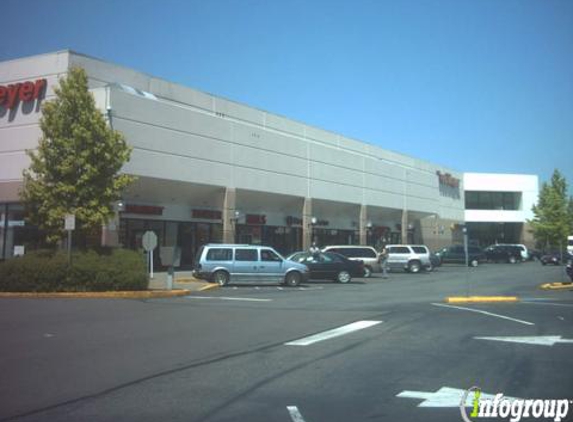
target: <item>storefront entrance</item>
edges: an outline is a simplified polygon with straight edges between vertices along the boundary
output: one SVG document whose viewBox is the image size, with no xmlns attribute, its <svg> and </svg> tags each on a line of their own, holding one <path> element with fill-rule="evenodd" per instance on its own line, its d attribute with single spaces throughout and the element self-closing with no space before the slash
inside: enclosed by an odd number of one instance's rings
<svg viewBox="0 0 573 422">
<path fill-rule="evenodd" d="M 140 250 L 143 254 L 142 240 L 143 234 L 147 231 L 152 231 L 157 235 L 158 241 L 158 248 L 162 246 L 179 246 L 181 249 L 181 264 L 180 269 L 185 270 L 191 269 L 193 265 L 195 256 L 199 248 L 206 243 L 222 243 L 222 223 L 178 222 L 127 218 L 120 221 L 120 244 L 127 248 L 135 250 Z M 154 255 L 154 266 L 157 268 L 162 268 L 158 249 Z"/>
</svg>

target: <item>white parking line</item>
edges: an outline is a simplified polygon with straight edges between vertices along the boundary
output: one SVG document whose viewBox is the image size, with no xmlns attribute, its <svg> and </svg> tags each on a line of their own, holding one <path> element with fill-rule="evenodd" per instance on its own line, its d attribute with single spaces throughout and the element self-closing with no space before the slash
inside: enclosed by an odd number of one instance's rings
<svg viewBox="0 0 573 422">
<path fill-rule="evenodd" d="M 322 341 L 348 334 L 352 332 L 367 328 L 381 323 L 383 321 L 358 321 L 353 323 L 306 337 L 293 341 L 285 343 L 285 345 L 294 346 L 306 346 Z"/>
<path fill-rule="evenodd" d="M 568 307 L 573 307 L 573 304 L 556 303 L 550 302 L 546 302 L 540 301 L 536 299 L 537 300 L 523 300 L 519 303 L 525 304 L 542 305 Z"/>
<path fill-rule="evenodd" d="M 185 298 L 190 299 L 219 300 L 234 301 L 238 301 L 259 302 L 267 302 L 274 301 L 271 299 L 256 298 L 228 297 L 224 297 L 202 296 L 188 296 Z"/>
<path fill-rule="evenodd" d="M 297 407 L 298 406 L 287 406 L 287 409 L 293 422 L 305 422 L 304 419 L 301 414 Z"/>
<path fill-rule="evenodd" d="M 536 325 L 533 323 L 522 320 L 517 319 L 506 316 L 493 313 L 477 309 L 463 307 L 436 303 L 431 304 L 435 306 L 449 308 L 468 311 L 482 314 L 508 320 L 526 325 Z"/>
</svg>

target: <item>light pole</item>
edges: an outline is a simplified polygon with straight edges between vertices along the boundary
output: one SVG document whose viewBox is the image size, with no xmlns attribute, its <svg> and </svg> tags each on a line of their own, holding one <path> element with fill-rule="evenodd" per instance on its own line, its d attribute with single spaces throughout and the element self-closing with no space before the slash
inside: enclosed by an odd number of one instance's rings
<svg viewBox="0 0 573 422">
<path fill-rule="evenodd" d="M 464 248 L 465 261 L 466 271 L 466 275 L 467 295 L 469 298 L 470 294 L 470 283 L 469 264 L 468 243 L 468 234 L 467 227 L 464 223 L 462 230 L 463 234 Z"/>
<path fill-rule="evenodd" d="M 315 227 L 318 221 L 317 217 L 313 216 L 314 217 L 311 217 L 310 225 L 311 231 L 311 247 L 315 242 L 318 243 L 316 238 L 315 237 Z"/>
<path fill-rule="evenodd" d="M 233 239 L 234 243 L 237 243 L 237 229 L 238 221 L 240 217 L 240 212 L 239 210 L 235 210 L 232 217 L 231 216 L 230 220 L 232 224 L 233 235 Z"/>
</svg>

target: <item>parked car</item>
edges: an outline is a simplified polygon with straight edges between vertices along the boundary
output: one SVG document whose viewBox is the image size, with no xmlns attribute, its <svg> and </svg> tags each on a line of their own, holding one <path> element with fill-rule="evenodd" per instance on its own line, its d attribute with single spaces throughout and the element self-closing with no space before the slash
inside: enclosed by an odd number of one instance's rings
<svg viewBox="0 0 573 422">
<path fill-rule="evenodd" d="M 364 271 L 365 269 L 364 277 L 366 278 L 370 277 L 373 272 L 380 272 L 382 271 L 380 254 L 376 250 L 374 247 L 369 246 L 347 245 L 330 245 L 332 246 L 327 246 L 322 249 L 323 252 L 332 252 L 340 254 L 351 260 L 360 261 L 364 262 Z"/>
<path fill-rule="evenodd" d="M 522 261 L 526 261 L 530 259 L 530 257 L 528 249 L 525 245 L 521 244 L 508 244 L 502 243 L 504 244 L 498 244 L 498 246 L 513 246 L 518 248 L 520 252 L 521 259 Z"/>
<path fill-rule="evenodd" d="M 573 254 L 569 253 L 567 257 L 566 266 L 566 272 L 570 279 L 573 284 Z"/>
<path fill-rule="evenodd" d="M 407 271 L 413 273 L 418 273 L 424 269 L 430 272 L 433 268 L 430 258 L 430 251 L 425 245 L 400 245 L 393 244 L 385 246 L 388 253 L 387 262 L 388 269 L 398 269 Z"/>
<path fill-rule="evenodd" d="M 436 253 L 442 263 L 448 263 L 465 264 L 466 260 L 466 256 L 465 251 L 463 245 L 451 245 L 453 246 L 446 247 L 442 249 Z M 479 247 L 473 246 L 468 246 L 468 265 L 474 267 L 478 267 L 479 263 L 485 261 L 485 256 L 483 252 Z"/>
<path fill-rule="evenodd" d="M 505 262 L 513 264 L 517 263 L 522 261 L 522 251 L 519 247 L 511 245 L 496 245 L 492 245 L 483 250 L 487 261 L 494 262 Z"/>
<path fill-rule="evenodd" d="M 353 277 L 363 277 L 365 272 L 363 262 L 359 261 L 351 260 L 342 255 L 331 252 L 322 252 L 318 253 L 304 252 L 297 252 L 290 255 L 288 259 L 298 263 L 306 265 L 310 271 L 309 280 L 332 280 L 341 283 L 349 283 Z"/>
<path fill-rule="evenodd" d="M 540 261 L 542 265 L 552 264 L 553 265 L 560 265 L 561 263 L 561 252 L 550 252 L 541 256 Z"/>
<path fill-rule="evenodd" d="M 201 247 L 197 254 L 193 273 L 195 277 L 219 284 L 223 286 L 235 281 L 265 282 L 273 281 L 290 286 L 296 286 L 308 280 L 309 272 L 307 267 L 299 263 L 287 260 L 271 247 L 255 245 L 221 244 L 208 244 Z"/>
<path fill-rule="evenodd" d="M 432 267 L 432 269 L 434 269 L 442 265 L 442 262 L 440 256 L 435 253 L 430 252 L 430 260 Z"/>
</svg>

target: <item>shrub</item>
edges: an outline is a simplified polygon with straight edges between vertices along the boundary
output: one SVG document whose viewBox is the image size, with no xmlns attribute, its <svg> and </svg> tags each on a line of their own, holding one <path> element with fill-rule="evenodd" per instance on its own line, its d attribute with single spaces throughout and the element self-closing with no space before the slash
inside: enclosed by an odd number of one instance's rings
<svg viewBox="0 0 573 422">
<path fill-rule="evenodd" d="M 57 253 L 46 251 L 33 252 L 21 257 L 12 259 L 0 264 L 0 291 L 22 292 L 91 291 L 147 290 L 148 281 L 145 264 L 142 256 L 134 251 L 117 249 L 108 254 L 100 255 L 93 251 L 72 254 L 72 265 L 68 267 L 68 260 L 65 253 Z"/>
</svg>

